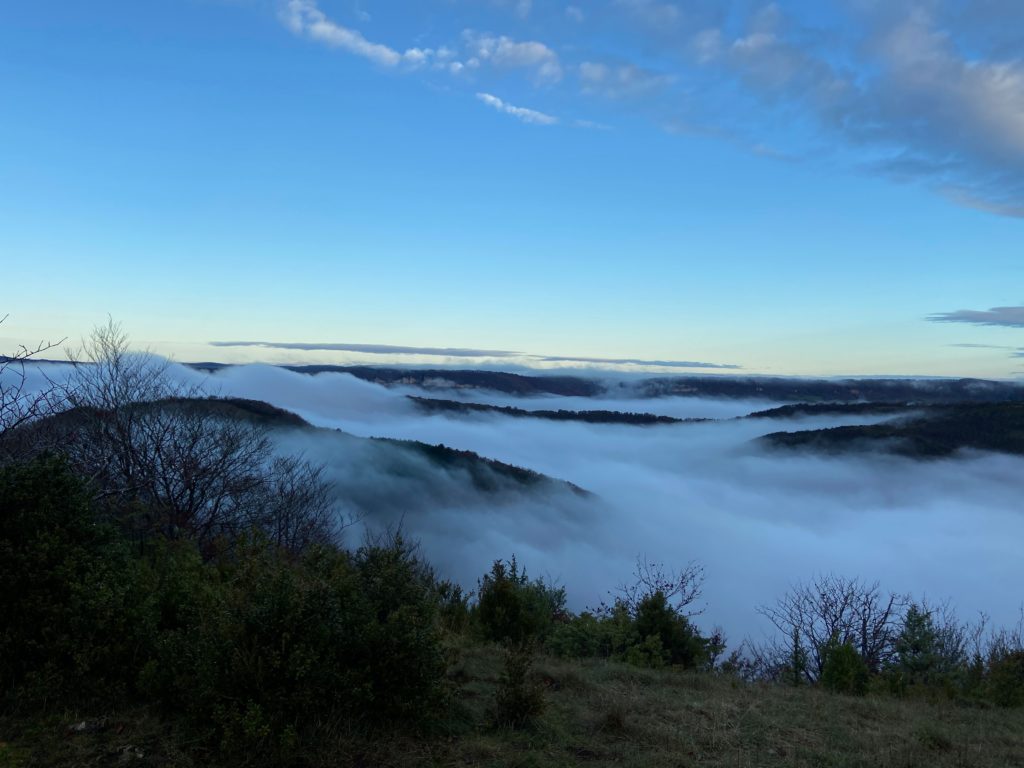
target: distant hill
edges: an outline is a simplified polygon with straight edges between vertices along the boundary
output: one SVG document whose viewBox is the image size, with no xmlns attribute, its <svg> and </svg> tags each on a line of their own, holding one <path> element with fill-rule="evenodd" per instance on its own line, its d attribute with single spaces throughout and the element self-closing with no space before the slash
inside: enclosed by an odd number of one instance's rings
<svg viewBox="0 0 1024 768">
<path fill-rule="evenodd" d="M 597 424 L 623 424 L 641 426 L 673 424 L 688 422 L 708 421 L 704 419 L 683 419 L 647 413 L 639 413 L 603 410 L 528 410 L 515 407 L 412 396 L 408 396 L 420 409 L 428 413 L 481 414 L 495 414 L 518 418 L 533 418 L 558 421 L 573 421 Z"/>
<path fill-rule="evenodd" d="M 587 491 L 573 484 L 527 469 L 485 457 L 473 452 L 415 441 L 359 437 L 337 430 L 315 427 L 296 414 L 262 401 L 240 398 L 208 398 L 173 399 L 134 406 L 140 408 L 197 408 L 222 418 L 243 420 L 274 430 L 289 430 L 307 434 L 318 439 L 318 446 L 330 451 L 332 447 L 352 457 L 356 465 L 364 461 L 368 470 L 378 472 L 384 480 L 391 474 L 402 477 L 405 481 L 430 482 L 430 477 L 423 474 L 422 465 L 424 460 L 435 469 L 453 472 L 468 479 L 474 489 L 481 492 L 492 493 L 513 489 L 545 488 L 566 490 L 578 495 L 589 495 Z M 83 414 L 78 408 L 53 415 L 29 426 L 34 430 L 75 430 L 83 423 Z"/>
<path fill-rule="evenodd" d="M 738 418 L 745 419 L 779 419 L 826 416 L 847 416 L 902 415 L 926 406 L 908 403 L 853 402 L 855 403 L 803 403 L 791 404 L 754 412 Z"/>
<path fill-rule="evenodd" d="M 533 376 L 484 370 L 406 369 L 380 368 L 365 366 L 337 366 L 315 365 L 311 366 L 285 366 L 288 370 L 308 374 L 331 372 L 347 373 L 361 379 L 384 385 L 409 385 L 432 389 L 468 388 L 483 389 L 518 395 L 542 395 L 546 394 L 589 397 L 599 395 L 605 388 L 599 383 L 590 379 L 568 376 Z"/>
<path fill-rule="evenodd" d="M 818 403 L 944 403 L 1024 401 L 1024 386 L 1015 383 L 973 379 L 871 379 L 825 380 L 719 376 L 712 376 L 651 378 L 639 383 L 640 394 L 647 397 L 681 396 L 763 400 L 783 402 Z"/>
<path fill-rule="evenodd" d="M 968 449 L 1024 455 L 1024 402 L 964 404 L 934 406 L 917 410 L 918 414 L 871 425 L 844 426 L 824 429 L 772 433 L 761 438 L 762 442 L 777 448 L 799 449 L 835 453 L 863 451 L 884 451 L 917 458 L 935 458 L 949 456 L 961 450 Z"/>
<path fill-rule="evenodd" d="M 366 438 L 376 443 L 383 444 L 414 452 L 439 466 L 449 470 L 461 470 L 468 474 L 475 488 L 487 492 L 496 492 L 502 489 L 502 481 L 510 481 L 525 487 L 555 484 L 567 488 L 577 495 L 590 496 L 589 492 L 568 481 L 556 480 L 546 475 L 518 466 L 483 457 L 472 451 L 456 449 L 442 444 L 432 445 L 417 441 L 408 441 L 386 438 Z"/>
<path fill-rule="evenodd" d="M 531 375 L 493 371 L 444 369 L 413 369 L 364 366 L 311 365 L 282 367 L 296 372 L 313 375 L 326 372 L 347 373 L 361 379 L 387 386 L 403 385 L 434 389 L 482 389 L 522 396 L 549 395 L 588 397 L 611 395 L 622 397 L 656 398 L 673 396 L 774 401 L 788 403 L 846 403 L 865 402 L 898 404 L 907 403 L 1024 402 L 1024 386 L 1016 383 L 976 379 L 853 379 L 835 380 L 780 377 L 742 377 L 729 375 L 671 376 L 611 381 L 567 375 Z M 212 371 L 227 367 L 218 363 L 195 363 L 191 367 Z"/>
</svg>

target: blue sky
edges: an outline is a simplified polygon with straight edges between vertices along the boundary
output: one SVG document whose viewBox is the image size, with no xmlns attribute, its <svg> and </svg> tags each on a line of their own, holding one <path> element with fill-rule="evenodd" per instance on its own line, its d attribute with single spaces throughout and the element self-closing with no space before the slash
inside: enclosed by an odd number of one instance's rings
<svg viewBox="0 0 1024 768">
<path fill-rule="evenodd" d="M 58 0 L 0 5 L 0 253 L 5 277 L 0 344 L 82 335 L 111 314 L 141 343 L 181 359 L 598 365 L 597 359 L 711 364 L 773 374 L 1019 375 L 1024 358 L 1024 4 L 1012 0 L 850 0 L 818 2 L 423 0 L 383 3 L 370 0 Z M 263 341 L 265 346 L 208 346 L 212 342 Z M 738 369 L 672 366 L 674 372 Z"/>
</svg>

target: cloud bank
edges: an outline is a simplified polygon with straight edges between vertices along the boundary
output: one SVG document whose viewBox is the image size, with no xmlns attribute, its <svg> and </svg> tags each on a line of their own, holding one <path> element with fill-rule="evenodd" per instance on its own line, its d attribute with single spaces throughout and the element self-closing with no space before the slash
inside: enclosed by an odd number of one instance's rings
<svg viewBox="0 0 1024 768">
<path fill-rule="evenodd" d="M 742 368 L 742 366 L 731 364 L 722 364 L 692 361 L 652 360 L 647 360 L 631 358 L 605 358 L 583 357 L 549 356 L 537 358 L 544 362 L 566 362 L 602 365 L 618 365 L 680 368 L 703 369 L 722 369 L 737 370 Z"/>
<path fill-rule="evenodd" d="M 740 370 L 742 366 L 734 364 L 726 364 L 696 361 L 652 360 L 633 358 L 611 358 L 539 355 L 516 351 L 463 348 L 429 347 L 352 343 L 321 343 L 254 341 L 210 341 L 209 345 L 215 347 L 247 347 L 278 350 L 349 352 L 374 355 L 414 355 L 430 357 L 459 358 L 492 358 L 515 359 L 527 368 L 533 363 L 566 363 L 593 366 L 619 366 L 624 367 L 703 369 L 722 370 Z"/>
<path fill-rule="evenodd" d="M 797 422 L 762 419 L 645 427 L 513 419 L 493 414 L 464 417 L 420 414 L 401 388 L 389 389 L 337 373 L 308 376 L 266 365 L 229 367 L 210 375 L 175 366 L 173 374 L 215 393 L 264 400 L 293 411 L 324 430 L 312 433 L 290 430 L 279 436 L 284 449 L 324 463 L 336 483 L 343 512 L 362 512 L 369 527 L 400 524 L 423 542 L 424 550 L 439 570 L 471 587 L 495 558 L 516 554 L 533 575 L 544 575 L 566 585 L 575 610 L 595 604 L 629 576 L 637 553 L 674 565 L 699 560 L 707 569 L 705 625 L 722 624 L 733 642 L 769 631 L 754 606 L 772 602 L 794 582 L 827 572 L 880 580 L 885 588 L 952 600 L 965 620 L 981 609 L 1005 625 L 1016 619 L 1024 573 L 1018 547 L 1024 533 L 1018 493 L 1024 458 L 978 454 L 924 463 L 885 455 L 831 456 L 765 451 L 752 440 L 779 429 L 834 427 L 861 419 L 811 418 Z M 594 493 L 585 499 L 554 486 L 539 492 L 508 488 L 489 494 L 476 489 L 459 471 L 444 471 L 394 446 L 357 440 L 372 435 L 450 445 L 568 480 Z M 767 405 L 680 398 L 649 400 L 548 397 L 539 406 L 605 408 L 727 418 Z M 490 400 L 535 408 L 539 401 L 505 396 Z M 47 366 L 45 373 L 52 379 L 68 366 Z M 40 370 L 33 380 L 46 384 Z"/>
<path fill-rule="evenodd" d="M 513 357 L 521 354 L 517 352 L 504 350 L 493 350 L 458 348 L 445 348 L 347 343 L 272 342 L 266 341 L 212 341 L 208 344 L 217 347 L 254 347 L 272 349 L 312 351 L 345 351 L 369 354 L 404 354 L 452 357 Z"/>
<path fill-rule="evenodd" d="M 863 420 L 820 418 L 793 422 L 773 420 L 731 421 L 646 428 L 512 419 L 496 415 L 465 417 L 420 414 L 403 395 L 413 390 L 387 389 L 340 374 L 305 376 L 265 366 L 245 366 L 220 371 L 207 381 L 224 393 L 263 399 L 297 412 L 313 423 L 361 436 L 383 436 L 455 446 L 576 483 L 596 494 L 586 502 L 560 494 L 487 497 L 448 486 L 430 494 L 428 506 L 407 495 L 403 520 L 441 570 L 471 586 L 494 558 L 516 554 L 534 574 L 546 574 L 566 585 L 577 609 L 596 603 L 628 576 L 638 552 L 674 564 L 699 559 L 708 569 L 706 622 L 723 624 L 734 641 L 767 631 L 753 609 L 783 593 L 791 583 L 823 571 L 880 579 L 888 589 L 952 598 L 965 619 L 982 609 L 1009 624 L 1021 601 L 1024 575 L 1017 544 L 1024 535 L 1024 517 L 1019 512 L 1019 481 L 1024 465 L 1020 457 L 982 455 L 920 463 L 881 455 L 833 457 L 762 451 L 751 440 L 776 430 L 836 426 Z M 684 398 L 656 399 L 519 398 L 476 392 L 469 398 L 524 407 L 601 408 L 727 418 L 764 407 L 765 403 L 722 402 Z M 402 481 L 379 472 L 372 479 L 389 496 L 375 520 L 382 525 L 400 519 Z M 347 453 L 311 442 L 303 448 L 309 456 L 326 460 L 340 476 L 359 474 Z"/>
</svg>

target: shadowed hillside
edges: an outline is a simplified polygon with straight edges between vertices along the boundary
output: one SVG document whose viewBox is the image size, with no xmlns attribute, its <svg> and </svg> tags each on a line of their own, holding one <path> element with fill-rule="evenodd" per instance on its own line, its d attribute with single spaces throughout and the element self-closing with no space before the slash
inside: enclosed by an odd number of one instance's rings
<svg viewBox="0 0 1024 768">
<path fill-rule="evenodd" d="M 501 406 L 442 399 L 408 396 L 425 413 L 443 413 L 460 415 L 483 414 L 494 414 L 517 418 L 534 418 L 555 421 L 572 421 L 595 424 L 624 424 L 638 426 L 660 425 L 707 421 L 707 419 L 681 419 L 662 415 L 604 410 L 587 410 L 583 411 L 563 410 L 530 410 L 509 406 Z"/>
<path fill-rule="evenodd" d="M 773 433 L 762 438 L 762 442 L 774 447 L 820 451 L 835 453 L 854 451 L 885 451 L 916 458 L 935 458 L 949 456 L 961 450 L 968 449 L 1024 455 L 1024 403 L 994 403 L 935 406 L 924 410 L 916 408 L 920 415 L 899 418 L 879 424 L 837 427 L 826 429 Z M 878 412 L 868 408 L 865 413 Z M 842 411 L 830 410 L 833 414 Z"/>
</svg>

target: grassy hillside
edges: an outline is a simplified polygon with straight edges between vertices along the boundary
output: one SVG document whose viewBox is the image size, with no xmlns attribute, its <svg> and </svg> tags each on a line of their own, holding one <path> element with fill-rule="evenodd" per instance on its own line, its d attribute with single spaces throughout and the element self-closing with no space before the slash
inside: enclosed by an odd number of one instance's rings
<svg viewBox="0 0 1024 768">
<path fill-rule="evenodd" d="M 502 655 L 498 647 L 470 644 L 453 648 L 456 658 L 447 675 L 453 690 L 445 729 L 432 734 L 396 736 L 392 733 L 356 736 L 337 726 L 330 743 L 308 758 L 310 766 L 570 766 L 761 766 L 891 768 L 972 766 L 978 768 L 1024 766 L 1024 711 L 967 707 L 949 701 L 899 700 L 884 696 L 848 697 L 813 689 L 749 683 L 710 673 L 643 669 L 608 661 L 573 662 L 540 656 L 532 674 L 544 686 L 546 710 L 533 727 L 517 731 L 492 727 L 490 714 L 502 669 Z M 187 738 L 146 708 L 121 711 L 69 711 L 38 721 L 0 719 L 0 767 L 115 765 L 182 767 L 218 764 L 193 752 Z"/>
</svg>

